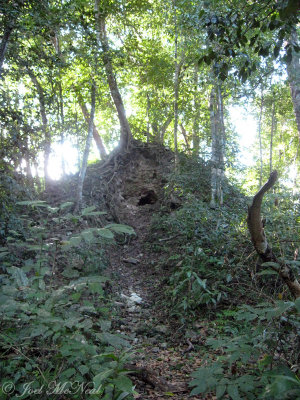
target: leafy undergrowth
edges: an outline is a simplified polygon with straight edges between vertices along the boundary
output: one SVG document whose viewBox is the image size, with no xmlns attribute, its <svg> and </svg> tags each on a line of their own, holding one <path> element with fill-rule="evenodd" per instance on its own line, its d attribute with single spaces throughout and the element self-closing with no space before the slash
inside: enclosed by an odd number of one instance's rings
<svg viewBox="0 0 300 400">
<path fill-rule="evenodd" d="M 68 202 L 54 208 L 41 201 L 24 201 L 17 203 L 24 213 L 19 219 L 19 224 L 9 231 L 6 245 L 0 249 L 1 265 L 1 293 L 0 297 L 1 339 L 1 357 L 0 361 L 1 391 L 0 398 L 41 398 L 46 395 L 48 399 L 82 398 L 123 399 L 134 392 L 132 383 L 124 369 L 124 364 L 127 360 L 129 343 L 124 336 L 111 332 L 111 305 L 110 284 L 109 279 L 102 274 L 106 265 L 104 250 L 113 240 L 115 235 L 134 235 L 133 230 L 128 226 L 117 224 L 110 224 L 103 227 L 102 212 L 95 211 L 95 207 L 87 207 L 79 216 L 68 212 L 73 203 Z"/>
<path fill-rule="evenodd" d="M 160 299 L 168 313 L 181 324 L 192 327 L 193 337 L 199 335 L 199 321 L 209 318 L 208 328 L 210 333 L 202 342 L 201 357 L 206 353 L 199 368 L 192 374 L 191 387 L 193 395 L 213 393 L 219 399 L 300 399 L 299 358 L 300 300 L 294 302 L 285 286 L 268 264 L 259 264 L 248 235 L 246 220 L 248 199 L 225 183 L 224 206 L 213 209 L 209 206 L 207 190 L 209 177 L 203 178 L 203 165 L 191 162 L 182 166 L 181 174 L 171 177 L 166 190 L 180 200 L 181 205 L 174 211 L 164 209 L 153 219 L 151 248 L 162 256 L 159 267 L 165 271 L 168 276 L 162 281 L 167 293 Z M 263 209 L 266 234 L 279 258 L 290 265 L 298 276 L 300 263 L 297 259 L 299 238 L 299 217 L 300 211 L 298 199 L 284 189 L 275 194 L 269 194 Z M 197 350 L 194 354 L 197 360 Z"/>
<path fill-rule="evenodd" d="M 127 223 L 135 228 L 137 234 L 127 225 L 108 223 L 103 213 L 92 206 L 85 208 L 79 216 L 71 212 L 72 203 L 67 202 L 52 208 L 43 201 L 22 201 L 8 210 L 9 222 L 6 226 L 5 243 L 0 250 L 2 288 L 0 298 L 1 335 L 0 372 L 2 388 L 1 398 L 23 398 L 76 399 L 95 398 L 108 400 L 173 398 L 182 399 L 189 397 L 203 399 L 300 399 L 299 356 L 300 302 L 292 300 L 287 290 L 269 265 L 259 264 L 248 235 L 246 221 L 248 199 L 226 181 L 224 185 L 224 206 L 212 209 L 209 205 L 209 167 L 203 162 L 185 158 L 177 174 L 169 177 L 160 210 L 153 204 L 137 206 L 138 192 L 121 212 L 127 212 Z M 298 273 L 299 203 L 286 189 L 277 189 L 277 194 L 269 194 L 264 206 L 265 231 L 275 253 Z M 111 294 L 116 286 L 121 294 L 140 289 L 144 303 L 132 310 Z M 139 378 L 129 379 L 128 361 L 134 357 L 136 366 L 156 375 L 146 383 Z M 119 246 L 110 247 L 116 238 Z M 152 215 L 152 228 L 149 234 L 149 223 Z M 110 269 L 110 278 L 103 272 Z M 155 388 L 155 380 L 161 383 Z"/>
</svg>

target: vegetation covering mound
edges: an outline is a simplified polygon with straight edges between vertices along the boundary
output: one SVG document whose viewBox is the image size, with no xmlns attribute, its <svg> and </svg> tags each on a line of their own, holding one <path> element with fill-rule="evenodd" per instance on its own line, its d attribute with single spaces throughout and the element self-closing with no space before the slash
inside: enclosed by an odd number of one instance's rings
<svg viewBox="0 0 300 400">
<path fill-rule="evenodd" d="M 224 183 L 224 206 L 212 208 L 209 195 L 210 167 L 203 161 L 184 156 L 180 157 L 177 172 L 173 173 L 174 154 L 160 145 L 136 142 L 126 153 L 112 157 L 108 163 L 93 164 L 88 168 L 83 193 L 84 207 L 80 213 L 73 213 L 76 176 L 54 185 L 43 194 L 44 200 L 25 200 L 15 203 L 16 208 L 0 253 L 2 262 L 1 272 L 2 290 L 1 298 L 2 340 L 1 376 L 15 385 L 15 393 L 26 398 L 26 382 L 31 382 L 28 392 L 34 399 L 34 391 L 55 381 L 65 384 L 73 393 L 72 398 L 87 398 L 97 388 L 96 398 L 117 399 L 121 396 L 147 399 L 166 398 L 184 399 L 192 392 L 192 398 L 202 398 L 215 390 L 219 398 L 226 394 L 233 399 L 241 397 L 279 399 L 287 395 L 298 396 L 299 387 L 295 368 L 299 354 L 297 334 L 299 302 L 292 302 L 283 284 L 268 266 L 258 264 L 246 229 L 247 198 L 231 185 Z M 270 195 L 264 210 L 269 221 L 265 227 L 273 241 L 275 251 L 285 254 L 286 263 L 293 259 L 293 242 L 297 229 L 298 207 L 291 208 L 291 196 Z M 77 393 L 70 383 L 78 382 Z M 61 388 L 61 398 L 69 398 Z M 298 262 L 290 261 L 296 269 Z M 277 237 L 279 223 L 281 235 Z"/>
</svg>

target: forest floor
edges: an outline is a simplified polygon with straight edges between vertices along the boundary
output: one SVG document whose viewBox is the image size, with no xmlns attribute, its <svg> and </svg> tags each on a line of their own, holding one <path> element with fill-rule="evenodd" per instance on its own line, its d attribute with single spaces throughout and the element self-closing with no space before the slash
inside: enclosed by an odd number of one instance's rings
<svg viewBox="0 0 300 400">
<path fill-rule="evenodd" d="M 153 241 L 168 241 L 169 238 L 153 238 L 152 219 L 166 200 L 171 212 L 176 200 L 171 194 L 165 199 L 163 194 L 168 175 L 173 169 L 173 154 L 166 148 L 153 144 L 149 145 L 137 143 L 127 154 L 117 157 L 104 169 L 100 164 L 91 165 L 88 169 L 84 189 L 84 197 L 88 205 L 97 205 L 100 209 L 104 207 L 108 210 L 108 221 L 117 222 L 131 226 L 137 234 L 124 244 L 112 244 L 108 251 L 109 266 L 105 274 L 111 277 L 111 288 L 114 305 L 113 328 L 115 332 L 125 335 L 130 339 L 132 346 L 130 350 L 132 357 L 128 368 L 135 371 L 131 377 L 136 385 L 137 399 L 148 400 L 172 398 L 176 400 L 193 399 L 213 399 L 212 395 L 200 396 L 190 396 L 191 388 L 187 385 L 191 380 L 191 373 L 201 365 L 207 328 L 207 321 L 199 321 L 190 333 L 185 325 L 171 317 L 166 305 L 163 280 L 168 274 L 168 267 L 161 269 L 162 259 L 166 259 L 171 255 L 154 251 Z"/>
<path fill-rule="evenodd" d="M 147 244 L 153 211 L 153 205 L 148 205 L 141 206 L 132 206 L 126 217 L 126 223 L 135 229 L 136 237 L 129 244 L 122 246 L 117 245 L 112 248 L 110 254 L 110 273 L 115 291 L 120 297 L 120 301 L 115 302 L 119 310 L 116 319 L 116 328 L 133 339 L 133 346 L 134 362 L 137 368 L 143 370 L 143 380 L 137 377 L 136 382 L 138 394 L 137 399 L 171 399 L 182 400 L 187 398 L 198 399 L 205 398 L 197 396 L 189 397 L 191 389 L 187 386 L 190 379 L 190 373 L 199 365 L 201 361 L 194 352 L 190 351 L 189 347 L 195 348 L 190 341 L 183 338 L 182 326 L 168 318 L 166 310 L 159 306 L 164 288 L 161 283 L 162 273 L 156 267 L 159 260 L 159 254 L 152 252 Z"/>
<path fill-rule="evenodd" d="M 187 385 L 191 379 L 190 374 L 200 365 L 199 346 L 204 341 L 207 328 L 205 322 L 201 321 L 196 328 L 198 335 L 186 336 L 186 327 L 178 321 L 170 317 L 164 301 L 165 288 L 162 281 L 167 271 L 161 268 L 161 258 L 169 258 L 153 249 L 153 240 L 168 240 L 168 238 L 153 238 L 151 230 L 152 218 L 162 205 L 163 201 L 163 187 L 166 182 L 166 175 L 172 168 L 172 155 L 170 151 L 155 145 L 148 145 L 140 147 L 134 147 L 119 163 L 123 168 L 114 167 L 114 173 L 110 179 L 112 188 L 108 188 L 111 201 L 119 201 L 114 211 L 121 223 L 131 226 L 136 231 L 136 236 L 131 238 L 127 244 L 111 246 L 109 254 L 109 268 L 108 273 L 112 280 L 113 292 L 117 299 L 116 304 L 116 316 L 113 326 L 117 331 L 130 337 L 133 345 L 133 362 L 140 373 L 134 378 L 139 399 L 172 399 L 181 400 L 189 398 L 198 399 L 208 399 L 213 397 L 188 396 L 192 389 Z M 87 187 L 95 187 L 99 174 L 95 171 L 93 175 L 97 178 L 92 178 L 92 170 Z"/>
</svg>

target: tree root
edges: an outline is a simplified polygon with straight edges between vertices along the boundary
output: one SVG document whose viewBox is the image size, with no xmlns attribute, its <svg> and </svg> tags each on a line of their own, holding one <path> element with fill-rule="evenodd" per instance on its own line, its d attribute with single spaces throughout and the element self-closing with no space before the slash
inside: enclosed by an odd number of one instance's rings
<svg viewBox="0 0 300 400">
<path fill-rule="evenodd" d="M 254 197 L 252 204 L 249 208 L 247 222 L 252 242 L 258 254 L 263 262 L 270 262 L 278 264 L 269 266 L 276 271 L 288 287 L 292 295 L 296 298 L 300 297 L 300 285 L 291 268 L 282 261 L 277 259 L 268 243 L 264 230 L 264 226 L 261 217 L 261 206 L 263 198 L 266 192 L 273 187 L 277 179 L 277 171 L 273 171 L 270 176 L 267 182 L 258 192 Z"/>
</svg>

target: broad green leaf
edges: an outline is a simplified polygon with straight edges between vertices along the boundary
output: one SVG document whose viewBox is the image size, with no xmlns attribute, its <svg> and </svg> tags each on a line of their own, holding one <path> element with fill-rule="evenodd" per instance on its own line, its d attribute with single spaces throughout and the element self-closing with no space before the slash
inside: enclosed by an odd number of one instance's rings
<svg viewBox="0 0 300 400">
<path fill-rule="evenodd" d="M 271 269 L 266 269 L 256 274 L 260 276 L 261 275 L 278 275 L 278 272 L 275 271 Z"/>
<path fill-rule="evenodd" d="M 133 386 L 132 381 L 126 376 L 122 375 L 115 379 L 114 379 L 112 383 L 119 389 L 125 392 L 129 392 L 128 393 L 132 392 Z"/>
<path fill-rule="evenodd" d="M 71 237 L 69 240 L 69 243 L 73 246 L 79 246 L 81 244 L 82 240 L 83 239 L 79 236 L 73 236 L 75 237 Z"/>
<path fill-rule="evenodd" d="M 57 212 L 59 209 L 58 207 L 51 207 L 49 206 L 47 207 L 48 211 L 49 211 L 53 214 Z"/>
<path fill-rule="evenodd" d="M 105 332 L 100 335 L 103 342 L 107 343 L 112 346 L 118 348 L 125 347 L 129 347 L 129 342 L 120 336 L 106 332 Z"/>
<path fill-rule="evenodd" d="M 122 400 L 126 398 L 131 393 L 125 392 L 122 393 L 118 396 L 116 400 Z"/>
<path fill-rule="evenodd" d="M 96 209 L 96 206 L 89 206 L 82 210 L 81 215 L 85 216 L 88 215 L 88 214 Z"/>
<path fill-rule="evenodd" d="M 234 384 L 228 385 L 227 388 L 227 392 L 231 399 L 234 400 L 241 400 L 237 386 L 234 386 Z"/>
<path fill-rule="evenodd" d="M 114 369 L 107 369 L 103 371 L 95 376 L 94 375 L 93 382 L 95 387 L 99 387 L 104 381 L 114 374 Z"/>
<path fill-rule="evenodd" d="M 63 379 L 67 379 L 71 377 L 76 374 L 76 370 L 73 368 L 69 368 L 60 375 L 60 380 L 61 378 L 63 382 Z"/>
<path fill-rule="evenodd" d="M 269 267 L 273 267 L 272 266 L 276 268 L 276 269 L 280 269 L 280 265 L 278 263 L 274 262 L 266 262 L 261 265 L 265 267 L 271 266 Z"/>
<path fill-rule="evenodd" d="M 29 281 L 26 275 L 23 270 L 17 267 L 13 266 L 7 269 L 14 279 L 17 285 L 17 286 L 22 287 L 27 286 L 29 285 Z"/>
<path fill-rule="evenodd" d="M 295 302 L 295 306 L 298 312 L 300 313 L 300 297 L 296 299 Z"/>
<path fill-rule="evenodd" d="M 46 201 L 38 200 L 34 200 L 30 201 L 22 201 L 15 203 L 19 205 L 32 206 L 36 206 L 47 207 Z"/>
<path fill-rule="evenodd" d="M 89 372 L 89 367 L 88 367 L 85 365 L 80 365 L 78 368 L 78 369 L 82 375 L 84 375 Z"/>
<path fill-rule="evenodd" d="M 111 328 L 111 321 L 107 320 L 101 320 L 100 323 L 100 325 L 102 332 L 106 332 L 110 330 L 109 329 Z"/>
<path fill-rule="evenodd" d="M 107 239 L 113 239 L 114 237 L 113 231 L 112 233 L 109 229 L 104 228 L 100 228 L 96 230 L 96 233 L 102 237 L 103 237 Z"/>
<path fill-rule="evenodd" d="M 85 242 L 89 244 L 89 243 L 93 243 L 95 240 L 95 235 L 94 237 L 93 231 L 88 229 L 89 230 L 86 230 L 82 232 L 81 231 L 81 236 L 84 238 Z"/>
<path fill-rule="evenodd" d="M 71 206 L 75 203 L 73 202 L 66 202 L 62 204 L 58 207 L 62 210 L 63 210 L 70 206 Z"/>
<path fill-rule="evenodd" d="M 107 224 L 105 228 L 110 229 L 117 233 L 131 234 L 131 235 L 135 234 L 135 232 L 133 228 L 127 225 L 119 224 L 109 224 L 108 226 Z"/>
<path fill-rule="evenodd" d="M 96 293 L 100 295 L 104 294 L 103 293 L 103 288 L 102 283 L 96 282 L 93 282 L 89 283 L 89 288 L 91 292 L 95 294 Z"/>
<path fill-rule="evenodd" d="M 0 259 L 4 259 L 4 258 L 11 253 L 8 252 L 1 252 L 0 255 Z"/>
<path fill-rule="evenodd" d="M 79 271 L 75 270 L 77 269 L 70 268 L 66 268 L 68 269 L 65 269 L 62 273 L 63 276 L 67 278 L 75 278 L 79 276 L 80 275 Z"/>
<path fill-rule="evenodd" d="M 221 399 L 226 391 L 226 385 L 222 385 L 218 384 L 216 388 L 216 395 L 217 399 Z"/>
</svg>

